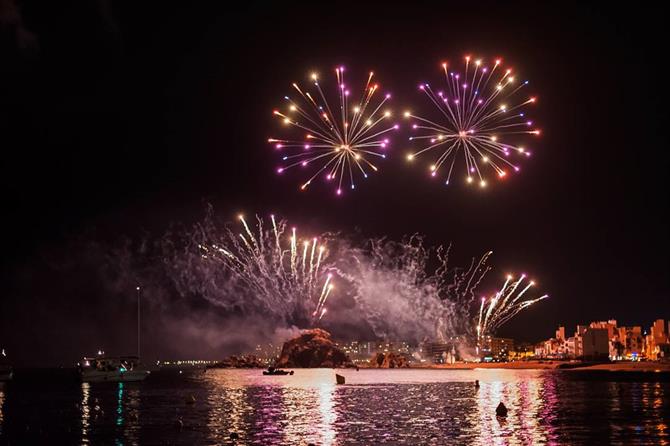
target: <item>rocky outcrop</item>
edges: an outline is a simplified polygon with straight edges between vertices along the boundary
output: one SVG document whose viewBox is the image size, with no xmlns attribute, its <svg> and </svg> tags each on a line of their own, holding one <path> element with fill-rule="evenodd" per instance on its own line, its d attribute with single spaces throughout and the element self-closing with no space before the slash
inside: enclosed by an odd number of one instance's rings
<svg viewBox="0 0 670 446">
<path fill-rule="evenodd" d="M 373 356 L 370 362 L 373 367 L 382 368 L 408 368 L 409 366 L 408 358 L 402 355 L 395 353 L 391 352 L 385 353 L 379 352 Z"/>
<path fill-rule="evenodd" d="M 310 330 L 304 330 L 301 335 L 284 343 L 280 356 L 276 363 L 276 367 L 282 367 L 291 368 L 295 367 L 310 368 L 354 367 L 349 357 L 341 350 L 340 350 L 332 339 L 330 333 L 322 329 L 312 329 Z"/>
<path fill-rule="evenodd" d="M 207 368 L 265 368 L 265 364 L 262 363 L 257 357 L 253 355 L 249 355 L 235 356 L 234 355 L 223 360 L 211 365 L 207 366 Z"/>
</svg>

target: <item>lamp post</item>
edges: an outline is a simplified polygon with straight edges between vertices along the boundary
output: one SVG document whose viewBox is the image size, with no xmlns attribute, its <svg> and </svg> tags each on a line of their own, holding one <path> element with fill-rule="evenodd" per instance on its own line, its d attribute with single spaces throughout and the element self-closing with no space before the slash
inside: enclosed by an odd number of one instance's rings
<svg viewBox="0 0 670 446">
<path fill-rule="evenodd" d="M 136 289 L 137 293 L 137 349 L 138 363 L 139 361 L 141 351 L 140 342 L 140 338 L 141 334 L 140 329 L 140 311 L 141 291 L 141 287 L 137 285 Z"/>
</svg>

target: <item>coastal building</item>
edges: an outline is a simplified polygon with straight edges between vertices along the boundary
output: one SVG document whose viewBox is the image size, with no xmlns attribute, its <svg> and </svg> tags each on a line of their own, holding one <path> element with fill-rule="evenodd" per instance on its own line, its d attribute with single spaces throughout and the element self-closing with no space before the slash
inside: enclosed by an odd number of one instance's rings
<svg viewBox="0 0 670 446">
<path fill-rule="evenodd" d="M 365 341 L 356 340 L 348 342 L 340 342 L 335 344 L 356 363 L 361 362 L 368 361 L 371 357 L 377 353 L 392 353 L 401 354 L 407 356 L 413 353 L 415 349 L 407 342 L 403 341 Z"/>
<path fill-rule="evenodd" d="M 456 344 L 449 342 L 426 342 L 422 344 L 422 352 L 424 357 L 430 360 L 434 363 L 440 364 L 447 363 L 452 363 L 456 361 L 457 357 Z"/>
<path fill-rule="evenodd" d="M 576 353 L 576 347 L 577 341 L 576 337 L 573 336 L 566 339 L 565 344 L 565 352 L 567 357 L 570 358 L 574 358 L 577 356 Z"/>
<path fill-rule="evenodd" d="M 668 332 L 666 329 L 666 325 L 664 320 L 658 318 L 651 327 L 650 332 L 645 338 L 645 354 L 648 359 L 654 360 L 667 359 L 670 355 L 670 348 L 668 336 Z"/>
<path fill-rule="evenodd" d="M 575 335 L 574 334 L 575 342 L 575 358 L 582 357 L 583 355 L 583 334 L 588 327 L 585 325 L 577 325 Z"/>
<path fill-rule="evenodd" d="M 594 321 L 589 324 L 589 328 L 593 328 L 606 329 L 607 331 L 607 335 L 608 339 L 612 339 L 617 331 L 617 320 L 611 319 L 607 321 Z"/>
<path fill-rule="evenodd" d="M 565 327 L 563 326 L 559 326 L 557 330 L 556 329 L 555 339 L 562 341 L 566 339 L 565 332 Z"/>
<path fill-rule="evenodd" d="M 589 328 L 599 329 L 603 329 L 607 330 L 607 336 L 609 344 L 608 353 L 609 358 L 616 358 L 617 354 L 616 343 L 615 345 L 612 341 L 617 334 L 617 320 L 611 319 L 607 321 L 598 321 L 589 323 Z"/>
<path fill-rule="evenodd" d="M 605 356 L 612 360 L 625 360 L 636 361 L 641 359 L 656 360 L 670 360 L 670 323 L 663 319 L 657 319 L 652 325 L 648 333 L 643 330 L 641 326 L 625 326 L 619 327 L 615 319 L 603 321 L 594 321 L 587 325 L 577 325 L 573 337 L 566 337 L 566 331 L 564 326 L 559 326 L 554 337 L 534 345 L 534 356 L 538 358 L 559 359 L 574 359 L 578 358 L 595 359 L 601 359 Z M 604 344 L 607 344 L 607 354 L 603 356 Z"/>
<path fill-rule="evenodd" d="M 505 360 L 509 358 L 510 352 L 514 352 L 514 340 L 510 338 L 491 337 L 488 344 L 488 348 L 493 358 L 499 360 Z"/>
<path fill-rule="evenodd" d="M 509 360 L 520 360 L 529 359 L 535 356 L 536 346 L 530 343 L 524 342 L 515 343 L 513 350 L 509 352 Z"/>
<path fill-rule="evenodd" d="M 585 359 L 594 360 L 598 360 L 607 359 L 610 355 L 610 339 L 608 335 L 608 328 L 594 328 L 590 327 L 582 334 L 583 349 L 583 353 L 582 357 Z"/>
<path fill-rule="evenodd" d="M 616 342 L 618 342 L 622 351 L 618 352 L 616 359 L 638 360 L 644 353 L 644 335 L 640 326 L 634 326 L 630 327 L 618 327 L 618 333 Z"/>
</svg>

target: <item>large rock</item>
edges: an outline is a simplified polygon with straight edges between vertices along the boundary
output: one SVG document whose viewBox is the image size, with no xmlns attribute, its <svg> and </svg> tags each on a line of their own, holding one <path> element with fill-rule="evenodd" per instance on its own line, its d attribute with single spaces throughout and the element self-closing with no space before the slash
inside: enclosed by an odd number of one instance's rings
<svg viewBox="0 0 670 446">
<path fill-rule="evenodd" d="M 348 356 L 341 350 L 336 345 L 332 339 L 330 333 L 322 329 L 313 329 L 309 330 L 304 330 L 301 335 L 284 343 L 280 356 L 276 363 L 276 367 L 285 367 L 290 368 L 294 367 L 313 368 L 323 367 L 327 368 L 338 367 L 353 367 L 353 364 Z"/>
<path fill-rule="evenodd" d="M 370 362 L 373 367 L 384 368 L 409 368 L 409 363 L 407 357 L 402 355 L 391 352 L 385 353 L 379 352 L 373 356 Z"/>
</svg>

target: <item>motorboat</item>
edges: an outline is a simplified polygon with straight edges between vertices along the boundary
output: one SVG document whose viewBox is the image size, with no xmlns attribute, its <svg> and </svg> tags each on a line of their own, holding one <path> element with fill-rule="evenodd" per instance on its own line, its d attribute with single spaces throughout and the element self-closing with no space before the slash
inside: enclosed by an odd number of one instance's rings
<svg viewBox="0 0 670 446">
<path fill-rule="evenodd" d="M 289 375 L 293 375 L 295 371 L 288 371 L 284 370 L 276 369 L 273 367 L 269 367 L 267 371 L 263 371 L 263 375 L 270 376 L 278 375 L 280 376 Z"/>
<path fill-rule="evenodd" d="M 140 311 L 141 287 L 137 286 L 137 356 L 106 356 L 101 349 L 96 357 L 84 357 L 77 365 L 78 374 L 82 382 L 131 382 L 142 381 L 150 375 L 150 370 L 145 366 L 140 363 L 140 336 L 141 332 L 140 327 Z"/>
<path fill-rule="evenodd" d="M 86 357 L 79 363 L 77 367 L 80 379 L 84 382 L 132 382 L 145 380 L 150 373 L 149 370 L 141 365 L 137 356 L 116 357 L 112 357 L 100 355 L 96 357 Z"/>
</svg>

